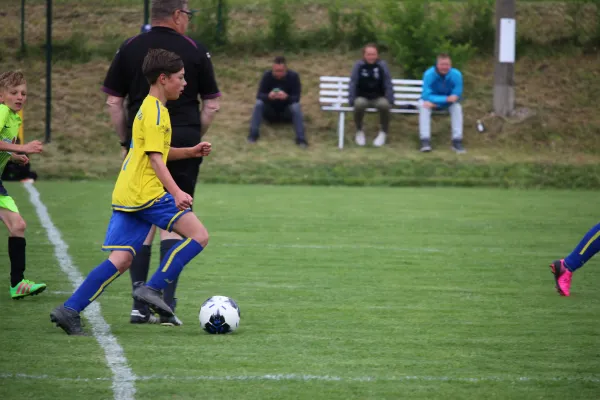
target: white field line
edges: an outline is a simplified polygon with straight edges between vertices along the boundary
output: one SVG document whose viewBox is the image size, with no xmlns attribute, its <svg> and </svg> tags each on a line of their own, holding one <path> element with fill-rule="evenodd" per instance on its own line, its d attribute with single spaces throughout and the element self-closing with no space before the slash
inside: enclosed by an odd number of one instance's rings
<svg viewBox="0 0 600 400">
<path fill-rule="evenodd" d="M 344 250 L 351 249 L 360 250 L 364 249 L 373 250 L 387 250 L 413 252 L 428 252 L 435 253 L 443 251 L 435 248 L 414 248 L 390 246 L 356 244 L 320 245 L 312 244 L 279 244 L 265 243 L 261 244 L 243 243 L 217 243 L 216 246 L 227 247 L 269 248 L 276 249 L 300 249 L 323 250 Z"/>
<path fill-rule="evenodd" d="M 600 383 L 600 377 L 589 376 L 575 377 L 570 376 L 542 378 L 544 377 L 537 377 L 482 376 L 476 377 L 444 376 L 430 376 L 402 375 L 386 377 L 373 377 L 369 376 L 355 377 L 345 377 L 329 375 L 285 374 L 267 374 L 265 375 L 246 375 L 212 376 L 207 375 L 193 376 L 180 376 L 158 375 L 131 377 L 132 381 L 150 381 L 163 380 L 183 382 L 189 381 L 305 381 L 342 382 L 403 382 L 407 381 L 430 382 L 469 382 L 473 383 L 492 382 L 522 383 L 531 382 L 577 382 Z M 40 375 L 0 373 L 0 379 L 46 380 L 76 382 L 111 381 L 113 378 L 103 377 L 96 378 L 74 377 L 60 377 L 48 375 Z"/>
<path fill-rule="evenodd" d="M 100 304 L 94 301 L 83 313 L 91 325 L 94 337 L 104 351 L 107 364 L 112 372 L 112 388 L 115 400 L 127 400 L 134 399 L 136 391 L 135 386 L 136 377 L 129 366 L 123 350 L 116 338 L 111 332 L 110 327 L 102 316 Z M 40 194 L 31 183 L 25 183 L 24 185 L 30 196 L 30 200 L 34 207 L 41 223 L 47 233 L 48 239 L 54 247 L 55 255 L 61 269 L 69 279 L 75 290 L 83 281 L 83 277 L 74 264 L 68 253 L 68 246 L 63 240 L 60 232 L 53 223 L 46 207 L 40 199 Z"/>
<path fill-rule="evenodd" d="M 446 251 L 442 249 L 431 247 L 409 247 L 380 245 L 358 244 L 288 244 L 266 243 L 219 243 L 214 240 L 213 246 L 235 248 L 256 248 L 279 249 L 295 249 L 318 250 L 369 250 L 392 251 L 411 253 L 442 253 Z M 513 248 L 489 247 L 475 247 L 466 249 L 458 249 L 457 252 L 472 253 L 495 253 L 514 254 L 534 256 L 552 257 L 557 255 L 542 251 L 521 250 Z"/>
</svg>

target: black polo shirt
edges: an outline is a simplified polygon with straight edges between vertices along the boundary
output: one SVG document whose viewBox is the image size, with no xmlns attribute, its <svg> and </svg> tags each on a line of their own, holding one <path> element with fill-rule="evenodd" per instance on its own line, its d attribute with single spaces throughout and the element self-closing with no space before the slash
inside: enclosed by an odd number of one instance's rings
<svg viewBox="0 0 600 400">
<path fill-rule="evenodd" d="M 136 36 L 125 41 L 116 53 L 103 84 L 102 90 L 109 95 L 129 98 L 128 107 L 128 119 L 127 123 L 130 131 L 136 114 L 149 91 L 149 85 L 142 72 L 143 61 L 149 49 L 158 48 L 164 49 L 178 54 L 183 60 L 187 85 L 179 99 L 174 101 L 168 101 L 166 105 L 169 113 L 172 126 L 200 126 L 200 116 L 198 95 L 203 100 L 216 98 L 221 96 L 215 78 L 212 64 L 208 50 L 202 45 L 170 28 L 164 27 L 152 27 L 151 31 Z M 173 134 L 175 137 L 177 129 L 173 129 Z"/>
</svg>

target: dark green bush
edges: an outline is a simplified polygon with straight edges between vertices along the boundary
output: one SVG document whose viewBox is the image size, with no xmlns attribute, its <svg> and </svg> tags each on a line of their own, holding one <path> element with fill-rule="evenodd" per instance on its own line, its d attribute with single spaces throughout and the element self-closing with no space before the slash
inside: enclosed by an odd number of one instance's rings
<svg viewBox="0 0 600 400">
<path fill-rule="evenodd" d="M 403 67 L 406 78 L 421 78 L 424 71 L 435 63 L 436 55 L 440 53 L 448 53 L 452 58 L 454 66 L 460 69 L 474 54 L 474 49 L 469 43 L 459 44 L 454 43 L 449 39 L 451 22 L 449 13 L 444 9 L 447 5 L 446 1 L 437 2 L 436 7 L 432 6 L 431 2 L 424 0 L 409 0 L 399 3 L 395 0 L 383 0 L 382 14 L 385 26 L 382 30 L 382 35 L 385 45 L 396 62 Z"/>
</svg>

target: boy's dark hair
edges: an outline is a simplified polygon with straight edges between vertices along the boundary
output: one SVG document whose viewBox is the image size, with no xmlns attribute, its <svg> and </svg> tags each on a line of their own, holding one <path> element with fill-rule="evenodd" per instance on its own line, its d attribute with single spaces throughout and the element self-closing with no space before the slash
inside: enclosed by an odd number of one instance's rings
<svg viewBox="0 0 600 400">
<path fill-rule="evenodd" d="M 437 56 L 438 61 L 440 59 L 451 59 L 450 55 L 446 53 L 439 53 Z"/>
<path fill-rule="evenodd" d="M 286 65 L 286 60 L 284 56 L 278 56 L 274 58 L 273 64 L 282 65 Z"/>
<path fill-rule="evenodd" d="M 9 88 L 15 87 L 26 83 L 24 75 L 21 71 L 8 71 L 0 74 L 0 90 L 3 90 Z"/>
<path fill-rule="evenodd" d="M 148 81 L 150 85 L 155 84 L 159 76 L 162 74 L 169 76 L 180 71 L 185 67 L 180 56 L 172 52 L 162 49 L 150 49 L 144 59 L 142 70 L 143 74 Z"/>
</svg>

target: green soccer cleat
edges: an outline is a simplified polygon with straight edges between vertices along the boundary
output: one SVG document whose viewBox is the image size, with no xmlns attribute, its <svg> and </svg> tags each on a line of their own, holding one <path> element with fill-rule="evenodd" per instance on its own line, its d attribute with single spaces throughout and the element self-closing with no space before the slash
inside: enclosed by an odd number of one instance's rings
<svg viewBox="0 0 600 400">
<path fill-rule="evenodd" d="M 31 296 L 39 294 L 46 289 L 46 284 L 42 283 L 36 283 L 27 279 L 23 279 L 23 280 L 13 287 L 10 288 L 10 292 L 12 299 L 17 300 L 27 296 Z"/>
</svg>

